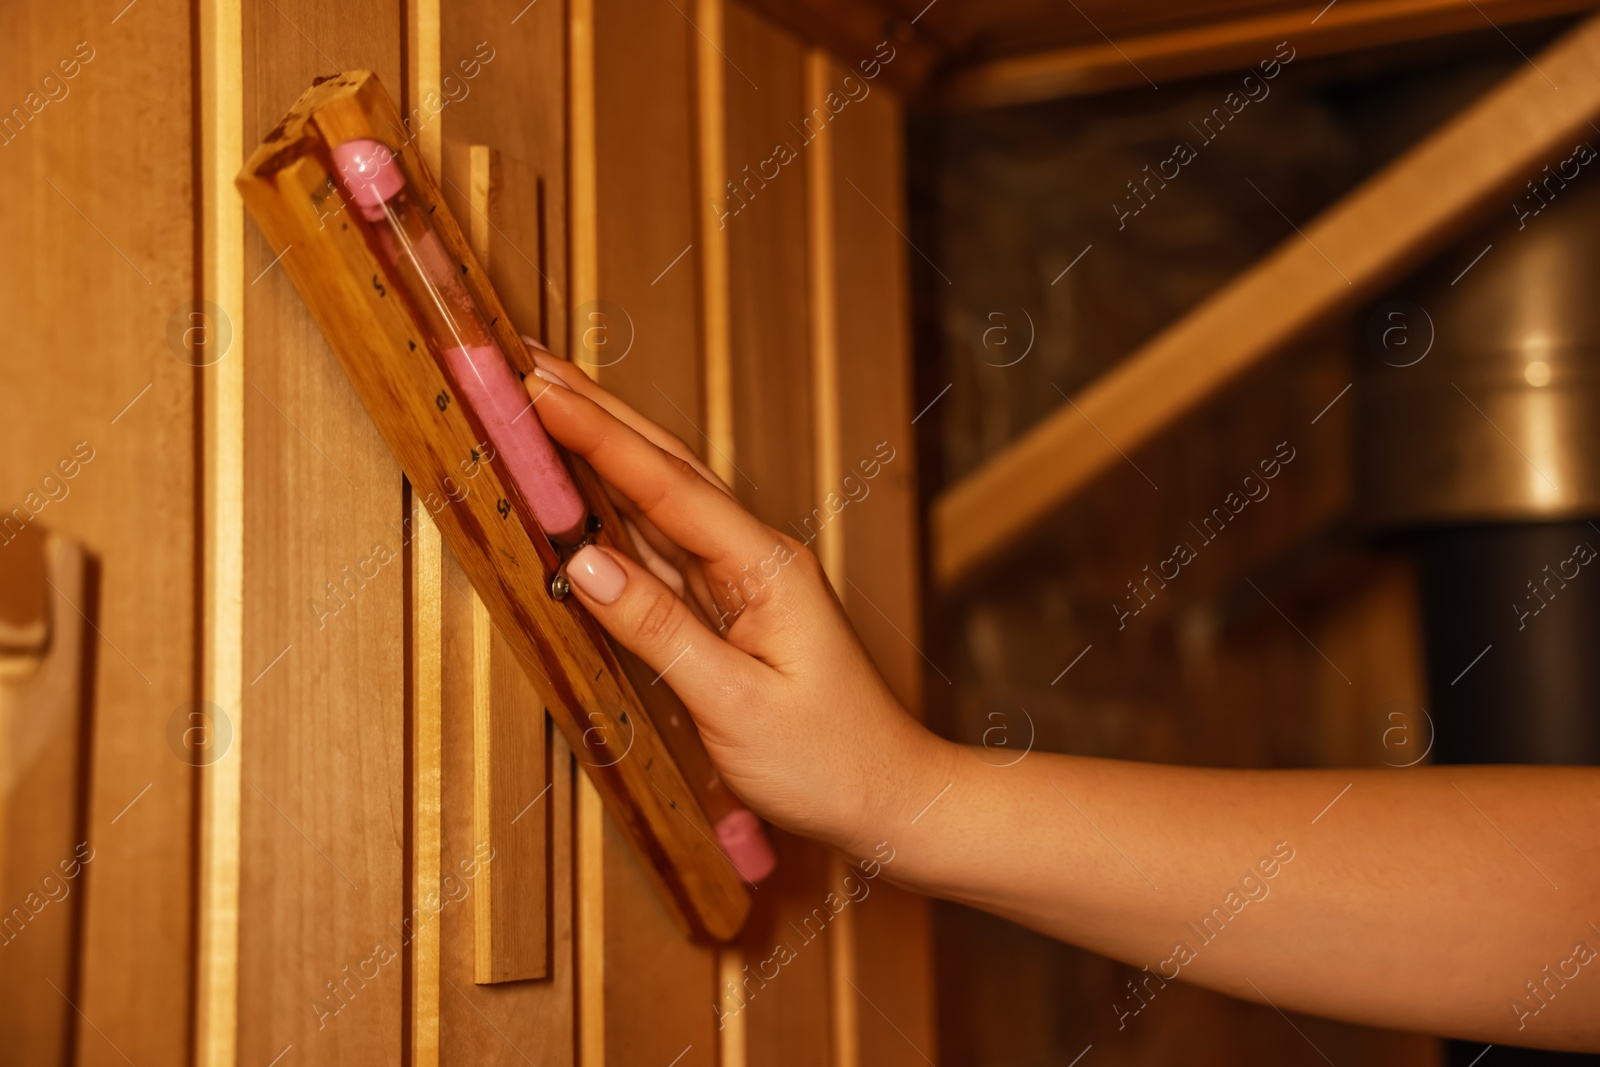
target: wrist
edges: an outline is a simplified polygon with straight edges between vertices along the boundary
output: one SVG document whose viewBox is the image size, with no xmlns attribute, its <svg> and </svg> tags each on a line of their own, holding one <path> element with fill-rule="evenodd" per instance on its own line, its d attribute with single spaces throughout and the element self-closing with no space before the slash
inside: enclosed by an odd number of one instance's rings
<svg viewBox="0 0 1600 1067">
<path fill-rule="evenodd" d="M 961 747 L 933 733 L 907 713 L 900 711 L 898 727 L 886 741 L 883 758 L 867 769 L 856 816 L 851 822 L 847 833 L 833 844 L 852 857 L 878 855 L 884 843 L 899 848 L 916 832 L 925 815 L 947 799 L 954 781 Z"/>
</svg>

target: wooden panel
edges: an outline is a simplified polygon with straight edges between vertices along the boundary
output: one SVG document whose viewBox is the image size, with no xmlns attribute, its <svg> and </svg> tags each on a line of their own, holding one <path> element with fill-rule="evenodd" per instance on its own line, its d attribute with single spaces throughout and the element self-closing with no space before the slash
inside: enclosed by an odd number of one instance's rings
<svg viewBox="0 0 1600 1067">
<path fill-rule="evenodd" d="M 1589 20 L 1393 164 L 1286 239 L 1276 250 L 1084 390 L 1078 400 L 1054 414 L 934 501 L 935 577 L 950 584 L 1012 542 L 1104 470 L 1304 331 L 1356 305 L 1474 221 L 1488 202 L 1560 155 L 1600 109 L 1600 20 Z M 1273 190 L 1259 190 L 1269 211 Z"/>
<path fill-rule="evenodd" d="M 441 78 L 445 91 L 437 110 L 425 106 L 417 120 L 440 129 L 447 148 L 482 143 L 495 151 L 499 172 L 495 219 L 488 227 L 490 276 L 510 315 L 523 331 L 540 339 L 558 355 L 567 352 L 567 311 L 566 96 L 565 7 L 559 3 L 520 4 L 508 15 L 504 4 L 485 0 L 451 0 L 441 26 Z M 451 209 L 465 230 L 488 221 L 468 207 L 461 179 L 450 171 L 443 184 Z"/>
<path fill-rule="evenodd" d="M 475 915 L 488 851 L 473 828 L 475 603 L 469 580 L 447 549 L 444 566 L 445 585 L 443 677 L 444 681 L 442 894 L 439 903 L 442 948 L 440 1018 L 442 1064 L 570 1067 L 575 1057 L 575 1009 L 573 953 L 573 760 L 559 732 L 549 733 L 549 766 L 538 768 L 539 776 L 550 775 L 547 792 L 530 777 L 523 782 L 530 805 L 511 829 L 517 834 L 549 833 L 550 970 L 547 979 L 485 986 L 475 984 Z M 547 719 L 536 699 L 526 701 L 519 711 L 548 729 Z M 487 860 L 487 868 L 500 861 L 497 855 Z M 492 653 L 510 652 L 503 646 Z"/>
<path fill-rule="evenodd" d="M 691 150 L 695 126 L 693 63 L 697 34 L 685 13 L 693 10 L 688 4 L 641 5 L 620 0 L 596 0 L 595 11 L 597 254 L 597 306 L 580 307 L 573 319 L 573 359 L 611 391 L 703 451 L 705 442 L 698 377 L 700 330 L 694 310 L 702 256 L 698 247 L 695 158 Z"/>
<path fill-rule="evenodd" d="M 475 614 L 474 653 L 475 843 L 486 843 L 494 859 L 480 880 L 474 906 L 476 949 L 475 981 L 483 983 L 545 977 L 549 971 L 549 805 L 533 806 L 550 784 L 544 707 L 513 647 L 491 625 L 486 613 Z"/>
<path fill-rule="evenodd" d="M 902 107 L 890 94 L 875 91 L 837 125 L 834 146 L 834 243 L 839 361 L 840 494 L 851 501 L 840 513 L 842 568 L 840 597 L 859 635 L 896 696 L 915 716 L 924 714 L 916 500 L 917 489 L 906 246 L 896 228 L 906 232 Z M 937 1062 L 932 982 L 933 968 L 929 901 L 878 879 L 855 909 L 853 931 L 854 987 L 839 991 L 855 1000 L 856 1040 L 860 1064 L 889 1065 Z"/>
<path fill-rule="evenodd" d="M 1221 18 L 1195 27 L 1111 40 L 1091 40 L 1070 47 L 996 59 L 954 72 L 939 89 L 939 97 L 949 108 L 970 109 L 1005 106 L 1170 81 L 1220 71 L 1249 68 L 1287 39 L 1300 57 L 1322 56 L 1541 19 L 1596 7 L 1593 0 L 1383 0 L 1350 0 L 1336 5 L 1316 4 L 1238 19 Z"/>
<path fill-rule="evenodd" d="M 693 153 L 685 150 L 694 133 L 693 64 L 696 34 L 689 5 L 640 5 L 611 0 L 593 3 L 594 180 L 594 290 L 574 292 L 573 357 L 626 400 L 705 452 L 698 369 L 700 338 L 695 314 L 701 256 L 691 245 L 698 237 Z M 608 817 L 598 835 L 592 820 L 585 842 L 594 863 L 588 879 L 592 911 L 581 951 L 600 965 L 594 977 L 601 1003 L 586 998 L 580 1013 L 604 1034 L 586 1065 L 678 1062 L 679 1067 L 706 1067 L 717 1062 L 711 1002 L 715 985 L 715 951 L 687 941 L 650 893 L 643 874 Z M 584 331 L 604 326 L 616 331 L 616 307 L 632 320 L 633 349 L 619 363 L 614 353 L 601 356 L 611 366 L 594 367 L 595 337 L 584 343 Z M 578 314 L 593 300 L 607 320 L 595 321 Z"/>
<path fill-rule="evenodd" d="M 87 839 L 96 852 L 75 890 L 83 893 L 82 982 L 72 996 L 75 1054 L 84 1065 L 183 1062 L 190 1038 L 193 771 L 163 741 L 171 715 L 196 697 L 196 375 L 167 345 L 168 318 L 198 292 L 194 206 L 192 8 L 176 0 L 147 0 L 132 9 L 69 1 L 9 8 L 0 59 L 8 122 L 0 139 L 0 186 L 9 209 L 0 214 L 0 303 L 14 355 L 0 361 L 6 412 L 0 423 L 0 513 L 24 506 L 28 519 L 80 543 L 100 564 Z M 66 478 L 57 466 L 80 442 L 92 459 Z M 6 1055 L 30 1060 L 26 1050 L 8 1047 Z"/>
<path fill-rule="evenodd" d="M 21 598 L 35 609 L 28 612 L 44 645 L 20 652 L 11 647 L 0 652 L 0 902 L 0 944 L 5 966 L 0 969 L 0 1027 L 7 1036 L 11 1054 L 29 1063 L 66 1063 L 77 1019 L 67 998 L 77 998 L 77 949 L 83 898 L 80 879 L 95 854 L 85 835 L 83 768 L 94 634 L 90 621 L 74 605 L 92 605 L 91 566 L 80 546 L 32 527 L 5 545 L 0 558 L 0 600 L 17 607 Z M 14 625 L 23 620 L 11 613 L 4 621 Z"/>
<path fill-rule="evenodd" d="M 799 41 L 736 3 L 726 11 L 726 171 L 718 202 L 729 248 L 731 331 L 731 409 L 736 469 L 731 483 L 742 502 L 767 523 L 808 540 L 801 523 L 817 504 L 818 483 L 812 309 L 817 290 L 810 272 L 810 172 L 821 160 L 811 158 L 832 134 L 807 116 L 805 50 Z M 824 902 L 829 888 L 827 854 L 817 845 L 774 832 L 779 867 L 755 895 L 755 908 L 740 945 L 743 957 L 732 996 L 723 988 L 723 1011 L 743 1028 L 743 1054 L 749 1064 L 822 1065 L 833 1062 L 829 969 L 841 941 L 838 923 L 818 923 L 813 910 L 832 917 Z M 781 145 L 786 149 L 781 167 L 774 158 Z M 776 960 L 786 960 L 770 981 Z"/>
<path fill-rule="evenodd" d="M 202 633 L 201 698 L 215 709 L 234 709 L 229 722 L 197 722 L 215 733 L 218 747 L 201 760 L 198 864 L 194 1046 L 195 1061 L 205 1067 L 231 1067 L 236 1062 L 241 774 L 243 664 L 242 653 L 244 387 L 244 209 L 232 180 L 243 159 L 242 27 L 240 6 L 224 0 L 206 0 L 198 6 L 201 143 L 199 206 L 203 300 L 226 310 L 230 348 L 200 371 L 202 407 Z"/>
<path fill-rule="evenodd" d="M 573 961 L 573 777 L 571 753 L 530 692 L 525 668 L 479 610 L 476 596 L 460 566 L 446 551 L 444 864 L 460 903 L 443 896 L 443 977 L 440 1006 L 443 1064 L 573 1064 L 576 1008 Z M 451 210 L 468 233 L 495 288 L 520 328 L 562 354 L 567 347 L 565 95 L 565 10 L 562 4 L 534 4 L 512 10 L 485 0 L 449 4 L 441 29 L 445 104 L 432 121 L 442 129 L 446 152 L 443 186 Z M 477 951 L 482 882 L 465 879 L 459 865 L 490 847 L 474 829 L 475 708 L 486 698 L 525 755 L 503 783 L 510 804 L 509 838 L 522 857 L 508 888 L 507 855 L 498 851 L 490 864 L 502 889 L 511 889 L 510 916 L 515 926 L 537 928 L 542 981 L 478 986 Z M 490 178 L 468 164 L 472 153 L 488 149 Z M 537 873 L 540 883 L 524 900 L 514 884 Z M 478 685 L 486 668 L 491 680 L 488 694 Z"/>
<path fill-rule="evenodd" d="M 246 303 L 252 353 L 245 396 L 245 715 L 258 742 L 244 748 L 240 909 L 239 1062 L 269 1063 L 291 1045 L 304 1062 L 397 1062 L 404 1042 L 402 967 L 407 871 L 403 849 L 407 818 L 405 691 L 406 629 L 402 480 L 396 464 L 280 266 L 267 269 L 279 252 L 249 227 Z M 400 85 L 401 7 L 378 0 L 335 6 L 275 0 L 245 6 L 245 141 L 257 144 L 314 76 L 359 64 Z"/>
<path fill-rule="evenodd" d="M 797 41 L 734 3 L 727 8 L 725 49 L 730 69 L 726 72 L 727 176 L 721 195 L 730 254 L 735 460 L 737 467 L 732 483 L 741 500 L 762 520 L 792 533 L 814 506 L 812 375 L 809 346 L 805 154 L 819 124 L 805 125 L 808 114 L 803 95 L 803 48 Z M 779 167 L 774 156 L 781 145 L 789 162 Z"/>
</svg>

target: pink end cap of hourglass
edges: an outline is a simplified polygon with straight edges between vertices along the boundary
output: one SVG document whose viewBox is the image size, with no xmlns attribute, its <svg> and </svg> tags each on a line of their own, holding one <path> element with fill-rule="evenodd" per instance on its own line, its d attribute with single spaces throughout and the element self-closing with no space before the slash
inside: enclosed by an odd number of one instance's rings
<svg viewBox="0 0 1600 1067">
<path fill-rule="evenodd" d="M 715 830 L 719 842 L 736 869 L 743 878 L 753 884 L 760 882 L 773 872 L 777 863 L 775 853 L 758 817 L 749 810 L 740 808 L 724 816 L 716 823 Z"/>
<path fill-rule="evenodd" d="M 400 192 L 405 182 L 404 173 L 392 149 L 380 141 L 369 139 L 352 139 L 333 148 L 332 156 L 345 186 L 368 219 L 382 218 L 382 204 Z"/>
</svg>

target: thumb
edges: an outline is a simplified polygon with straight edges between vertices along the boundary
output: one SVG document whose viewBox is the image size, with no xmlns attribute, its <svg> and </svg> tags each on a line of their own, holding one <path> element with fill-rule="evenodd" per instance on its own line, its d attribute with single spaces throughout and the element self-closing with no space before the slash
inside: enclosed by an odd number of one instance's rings
<svg viewBox="0 0 1600 1067">
<path fill-rule="evenodd" d="M 576 595 L 606 631 L 657 673 L 656 682 L 666 681 L 691 709 L 719 706 L 729 691 L 744 688 L 760 665 L 707 628 L 691 610 L 663 581 L 625 556 L 593 544 L 579 550 L 566 565 L 566 574 Z"/>
</svg>

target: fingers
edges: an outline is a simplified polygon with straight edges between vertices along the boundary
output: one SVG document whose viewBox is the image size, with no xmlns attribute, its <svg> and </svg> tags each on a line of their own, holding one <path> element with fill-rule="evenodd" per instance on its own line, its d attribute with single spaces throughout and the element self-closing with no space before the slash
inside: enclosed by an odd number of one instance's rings
<svg viewBox="0 0 1600 1067">
<path fill-rule="evenodd" d="M 685 442 L 598 385 L 574 364 L 554 356 L 543 346 L 524 335 L 523 340 L 539 369 L 553 375 L 570 388 L 594 402 L 663 450 L 688 462 L 708 481 L 732 495 L 732 491 L 699 458 Z"/>
<path fill-rule="evenodd" d="M 564 378 L 541 367 L 527 383 L 543 426 L 558 442 L 587 459 L 596 472 L 625 496 L 665 537 L 711 564 L 727 561 L 734 565 L 767 555 L 773 548 L 775 534 L 720 489 L 707 480 L 689 459 L 667 452 L 594 401 L 567 386 Z"/>
<path fill-rule="evenodd" d="M 594 545 L 581 549 L 567 564 L 566 572 L 575 594 L 606 630 L 657 673 L 657 682 L 666 681 L 690 707 L 727 707 L 730 693 L 749 687 L 766 668 L 712 633 L 662 581 L 623 555 Z"/>
</svg>

